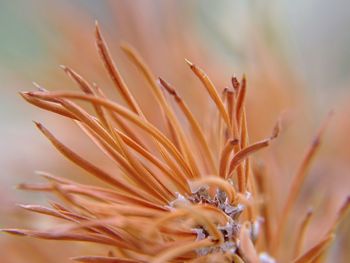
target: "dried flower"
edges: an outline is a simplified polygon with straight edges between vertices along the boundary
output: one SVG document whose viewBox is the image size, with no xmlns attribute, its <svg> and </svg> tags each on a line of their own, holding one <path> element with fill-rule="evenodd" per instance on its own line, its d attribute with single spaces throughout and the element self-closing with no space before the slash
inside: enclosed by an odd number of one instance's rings
<svg viewBox="0 0 350 263">
<path fill-rule="evenodd" d="M 244 76 L 241 81 L 233 76 L 231 88 L 226 88 L 221 95 L 204 71 L 187 60 L 187 64 L 203 85 L 216 107 L 219 116 L 211 122 L 215 133 L 214 140 L 216 147 L 209 143 L 208 135 L 191 112 L 190 108 L 171 85 L 161 78 L 157 81 L 140 56 L 129 45 L 121 48 L 143 75 L 159 105 L 164 124 L 151 123 L 130 91 L 114 63 L 99 29 L 96 24 L 96 42 L 99 53 L 107 71 L 126 104 L 123 106 L 108 99 L 96 84 L 92 85 L 69 67 L 62 66 L 63 70 L 76 82 L 83 92 L 50 92 L 37 85 L 38 91 L 20 93 L 26 101 L 41 108 L 72 119 L 91 140 L 100 148 L 102 152 L 118 165 L 119 170 L 112 174 L 84 158 L 62 143 L 43 124 L 35 123 L 38 128 L 65 157 L 88 172 L 106 183 L 105 187 L 81 184 L 46 173 L 40 173 L 48 182 L 40 185 L 22 184 L 21 189 L 52 192 L 65 201 L 66 206 L 53 202 L 50 208 L 36 205 L 23 205 L 25 209 L 71 222 L 46 231 L 8 229 L 2 230 L 9 233 L 48 239 L 86 241 L 110 246 L 116 250 L 106 256 L 84 256 L 73 259 L 80 262 L 274 262 L 285 252 L 281 246 L 287 221 L 295 203 L 312 160 L 319 147 L 328 120 L 320 129 L 305 156 L 298 172 L 294 179 L 281 218 L 277 220 L 277 227 L 273 226 L 270 211 L 271 202 L 266 198 L 268 181 L 263 166 L 251 166 L 250 155 L 268 146 L 279 134 L 279 123 L 274 127 L 271 137 L 249 144 L 245 105 L 247 82 Z M 335 228 L 349 207 L 349 198 L 340 211 L 338 217 L 325 237 L 303 254 L 303 243 L 307 227 L 310 222 L 312 210 L 306 214 L 297 233 L 293 256 L 294 262 L 320 262 L 334 237 Z M 91 104 L 95 113 L 91 114 L 75 102 L 84 101 Z M 181 116 L 177 116 L 169 100 L 173 100 L 174 105 Z"/>
</svg>

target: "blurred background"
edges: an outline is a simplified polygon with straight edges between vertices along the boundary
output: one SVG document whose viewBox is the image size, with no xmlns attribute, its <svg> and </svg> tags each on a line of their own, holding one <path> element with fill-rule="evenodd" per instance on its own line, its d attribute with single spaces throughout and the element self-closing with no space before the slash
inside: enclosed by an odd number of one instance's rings
<svg viewBox="0 0 350 263">
<path fill-rule="evenodd" d="M 91 147 L 82 137 L 75 136 L 78 130 L 68 121 L 24 103 L 17 91 L 35 89 L 31 82 L 36 82 L 50 90 L 77 89 L 58 66 L 62 64 L 71 67 L 92 82 L 98 83 L 112 98 L 119 99 L 98 58 L 94 42 L 94 24 L 97 19 L 116 61 L 132 90 L 151 119 L 156 119 L 152 98 L 135 70 L 118 48 L 124 40 L 137 48 L 157 76 L 163 77 L 175 85 L 198 117 L 207 103 L 207 96 L 184 62 L 185 57 L 205 70 L 220 90 L 228 86 L 232 75 L 241 76 L 244 72 L 248 78 L 248 119 L 252 141 L 266 137 L 279 116 L 283 115 L 284 129 L 282 135 L 271 148 L 257 157 L 269 163 L 269 171 L 283 187 L 276 187 L 275 191 L 281 204 L 284 200 L 288 184 L 319 125 L 332 108 L 336 113 L 326 134 L 323 147 L 315 162 L 305 185 L 300 203 L 297 208 L 302 215 L 310 205 L 316 208 L 315 225 L 309 236 L 308 244 L 320 237 L 350 189 L 350 83 L 350 3 L 345 0 L 275 1 L 233 0 L 203 1 L 187 0 L 112 0 L 108 1 L 82 0 L 69 1 L 65 0 L 0 0 L 0 167 L 0 227 L 34 227 L 50 224 L 50 219 L 20 210 L 15 204 L 22 203 L 47 204 L 47 195 L 14 190 L 19 182 L 38 182 L 42 179 L 35 174 L 35 170 L 49 171 L 68 178 L 89 181 L 83 173 L 59 155 L 35 129 L 32 120 L 37 120 L 44 123 L 68 144 L 88 152 Z M 85 253 L 92 254 L 99 249 L 89 245 L 37 240 L 0 235 L 0 261 L 6 263 L 39 262 L 70 262 L 67 258 Z M 350 256 L 346 244 L 350 243 L 349 215 L 339 228 L 337 240 L 330 252 L 334 262 L 349 262 Z M 208 118 L 204 115 L 200 119 L 202 126 L 209 126 Z"/>
</svg>

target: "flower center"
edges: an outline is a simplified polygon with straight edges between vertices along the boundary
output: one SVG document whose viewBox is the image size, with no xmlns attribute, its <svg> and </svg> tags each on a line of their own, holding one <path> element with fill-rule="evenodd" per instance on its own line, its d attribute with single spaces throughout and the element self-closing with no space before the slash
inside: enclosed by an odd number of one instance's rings
<svg viewBox="0 0 350 263">
<path fill-rule="evenodd" d="M 216 190 L 212 195 L 208 187 L 202 187 L 194 191 L 189 197 L 185 197 L 180 194 L 177 194 L 177 199 L 170 203 L 170 207 L 174 207 L 178 202 L 190 204 L 200 204 L 212 206 L 222 211 L 226 216 L 226 224 L 224 225 L 216 224 L 217 230 L 220 231 L 224 239 L 224 243 L 220 245 L 204 248 L 197 249 L 197 253 L 202 256 L 213 253 L 218 252 L 226 252 L 235 253 L 238 246 L 238 238 L 240 231 L 241 226 L 238 219 L 245 207 L 241 204 L 234 205 L 230 204 L 229 200 L 225 192 L 219 189 Z M 198 241 L 209 237 L 209 234 L 203 225 L 199 225 L 191 229 L 197 236 L 196 240 Z"/>
</svg>

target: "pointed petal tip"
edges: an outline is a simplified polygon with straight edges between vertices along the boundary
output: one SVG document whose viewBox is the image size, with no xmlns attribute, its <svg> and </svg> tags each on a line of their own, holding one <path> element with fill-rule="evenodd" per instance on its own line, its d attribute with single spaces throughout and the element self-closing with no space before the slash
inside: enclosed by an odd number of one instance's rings
<svg viewBox="0 0 350 263">
<path fill-rule="evenodd" d="M 39 170 L 35 170 L 34 173 L 36 175 L 40 175 L 41 176 L 46 174 L 46 172 Z"/>
<path fill-rule="evenodd" d="M 96 19 L 95 21 L 95 35 L 97 43 L 98 44 L 104 41 L 103 40 L 103 39 L 99 24 L 99 23 Z"/>
<path fill-rule="evenodd" d="M 132 46 L 132 45 L 125 41 L 121 41 L 119 44 L 119 46 L 123 52 L 129 52 L 129 50 L 133 49 Z"/>
<path fill-rule="evenodd" d="M 22 204 L 19 203 L 15 205 L 18 207 L 23 209 L 27 209 L 25 210 L 32 208 L 30 207 L 34 207 L 32 206 L 34 205 Z"/>
<path fill-rule="evenodd" d="M 26 91 L 19 91 L 18 93 L 22 98 L 27 99 L 28 97 L 28 92 Z"/>
<path fill-rule="evenodd" d="M 94 22 L 95 28 L 95 33 L 98 35 L 100 35 L 100 27 L 99 23 L 97 19 L 96 18 Z"/>
<path fill-rule="evenodd" d="M 26 235 L 24 231 L 19 229 L 0 229 L 0 232 L 3 232 L 8 234 L 17 235 L 24 236 Z"/>
<path fill-rule="evenodd" d="M 231 79 L 231 83 L 234 90 L 236 92 L 238 91 L 240 84 L 238 80 L 238 79 L 235 74 L 234 74 Z"/>
<path fill-rule="evenodd" d="M 188 60 L 189 59 L 184 58 L 185 62 L 191 67 L 194 67 L 194 64 Z"/>
<path fill-rule="evenodd" d="M 43 126 L 41 123 L 33 120 L 33 122 L 36 126 L 38 129 L 43 130 L 44 127 Z"/>
<path fill-rule="evenodd" d="M 281 131 L 281 120 L 279 119 L 276 123 L 273 129 L 272 134 L 270 139 L 272 140 L 278 137 Z"/>
<path fill-rule="evenodd" d="M 32 82 L 33 86 L 37 88 L 37 91 L 44 92 L 48 92 L 48 90 L 44 88 L 36 82 L 34 81 Z M 32 92 L 27 92 L 30 93 Z"/>
<path fill-rule="evenodd" d="M 163 86 L 169 86 L 169 83 L 161 77 L 157 77 L 159 78 L 157 79 L 159 83 Z"/>
<path fill-rule="evenodd" d="M 350 195 L 348 195 L 345 199 L 345 200 L 341 208 L 341 211 L 345 210 L 344 211 L 345 213 L 348 208 L 349 208 L 350 204 Z"/>
<path fill-rule="evenodd" d="M 32 83 L 34 87 L 39 88 L 40 86 L 37 82 L 33 81 L 32 82 Z"/>
<path fill-rule="evenodd" d="M 161 87 L 165 89 L 170 95 L 177 96 L 177 94 L 175 90 L 175 89 L 172 88 L 169 83 L 160 77 L 159 76 L 158 81 Z"/>
<path fill-rule="evenodd" d="M 44 171 L 37 170 L 33 172 L 36 174 L 34 175 L 37 175 L 45 179 L 49 179 L 47 180 L 54 178 L 54 176 L 49 173 Z"/>
<path fill-rule="evenodd" d="M 63 70 L 66 71 L 68 70 L 68 67 L 62 64 L 58 66 Z"/>
<path fill-rule="evenodd" d="M 307 215 L 310 215 L 314 213 L 314 211 L 313 207 L 309 207 L 307 211 Z"/>
</svg>

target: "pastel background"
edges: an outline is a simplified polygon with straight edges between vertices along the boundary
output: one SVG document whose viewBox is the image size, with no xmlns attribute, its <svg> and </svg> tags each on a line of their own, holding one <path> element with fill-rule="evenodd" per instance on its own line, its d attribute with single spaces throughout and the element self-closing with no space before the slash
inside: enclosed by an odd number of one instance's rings
<svg viewBox="0 0 350 263">
<path fill-rule="evenodd" d="M 286 120 L 285 130 L 274 147 L 259 157 L 272 163 L 271 170 L 281 182 L 287 185 L 314 133 L 328 112 L 333 109 L 336 113 L 326 134 L 324 144 L 307 181 L 299 209 L 303 214 L 308 206 L 320 207 L 322 203 L 327 202 L 327 212 L 316 210 L 319 215 L 327 215 L 323 221 L 319 220 L 310 237 L 310 241 L 318 236 L 318 230 L 326 229 L 328 214 L 334 213 L 350 190 L 350 116 L 350 2 L 343 0 L 248 1 L 244 0 L 195 1 L 155 0 L 102 0 L 55 0 L 0 0 L 0 227 L 32 227 L 50 225 L 50 219 L 24 212 L 15 204 L 24 203 L 46 203 L 47 196 L 36 193 L 28 193 L 15 190 L 15 186 L 21 182 L 37 182 L 41 180 L 33 171 L 43 170 L 82 180 L 81 172 L 57 153 L 34 127 L 31 120 L 38 120 L 50 127 L 66 142 L 85 151 L 90 149 L 78 135 L 71 124 L 66 120 L 37 109 L 24 102 L 18 94 L 19 91 L 34 89 L 33 80 L 49 90 L 75 88 L 58 66 L 62 64 L 70 66 L 91 81 L 98 83 L 111 96 L 118 99 L 104 71 L 94 46 L 94 24 L 97 19 L 118 65 L 149 114 L 154 114 L 150 100 L 139 80 L 133 77 L 136 73 L 119 50 L 119 44 L 125 41 L 137 48 L 149 64 L 156 76 L 162 76 L 176 84 L 186 100 L 190 101 L 196 114 L 200 114 L 205 96 L 185 64 L 184 57 L 203 67 L 220 89 L 228 85 L 231 76 L 246 73 L 249 81 L 248 108 L 252 138 L 256 140 L 267 135 L 276 120 L 282 113 Z M 0 263 L 70 262 L 67 258 L 85 253 L 104 252 L 90 245 L 36 240 L 9 236 L 0 234 Z M 346 244 L 350 243 L 349 215 L 340 227 L 337 239 L 330 252 L 337 257 L 338 262 L 349 262 L 350 257 Z M 285 190 L 277 189 L 281 202 L 285 199 Z"/>
</svg>

